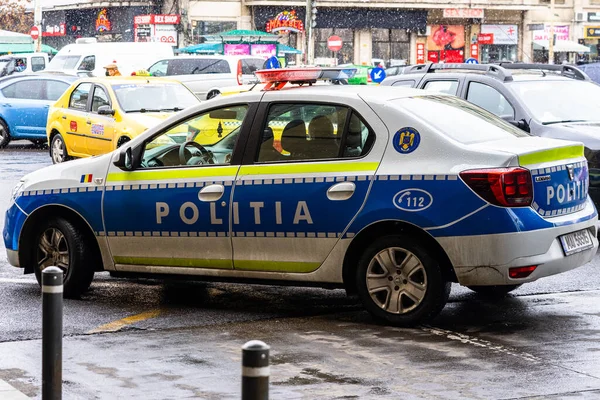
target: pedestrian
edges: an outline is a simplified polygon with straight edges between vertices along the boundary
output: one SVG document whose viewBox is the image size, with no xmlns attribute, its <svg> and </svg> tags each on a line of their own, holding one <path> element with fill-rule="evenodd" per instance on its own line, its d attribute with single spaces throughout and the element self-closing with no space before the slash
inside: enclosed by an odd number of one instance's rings
<svg viewBox="0 0 600 400">
<path fill-rule="evenodd" d="M 115 61 L 112 62 L 114 63 L 111 63 L 103 67 L 106 69 L 106 75 L 109 76 L 121 76 L 121 74 Z"/>
</svg>

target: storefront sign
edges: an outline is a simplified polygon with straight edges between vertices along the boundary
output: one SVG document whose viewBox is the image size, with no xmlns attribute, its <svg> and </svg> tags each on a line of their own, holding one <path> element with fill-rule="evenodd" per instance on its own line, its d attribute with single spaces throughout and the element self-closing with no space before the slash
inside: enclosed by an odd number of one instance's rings
<svg viewBox="0 0 600 400">
<path fill-rule="evenodd" d="M 250 51 L 250 54 L 253 56 L 265 57 L 266 58 L 277 55 L 276 54 L 276 45 L 274 44 L 252 44 Z"/>
<path fill-rule="evenodd" d="M 152 25 L 161 24 L 172 25 L 176 25 L 180 23 L 180 15 L 170 14 L 164 15 L 162 14 L 158 15 L 153 14 L 149 15 L 139 15 L 134 17 L 134 25 Z"/>
<path fill-rule="evenodd" d="M 518 45 L 518 25 L 481 25 L 481 34 L 492 35 L 492 43 L 486 43 L 484 44 L 505 45 Z"/>
<path fill-rule="evenodd" d="M 95 24 L 96 32 L 107 32 L 111 30 L 111 23 L 109 19 L 108 18 L 108 12 L 106 8 L 103 8 L 98 14 Z"/>
<path fill-rule="evenodd" d="M 465 30 L 463 25 L 433 25 L 431 28 L 431 33 L 427 39 L 427 51 L 438 50 L 465 49 Z"/>
<path fill-rule="evenodd" d="M 443 9 L 443 18 L 473 18 L 480 19 L 484 18 L 484 9 L 460 8 L 452 8 L 448 9 Z"/>
<path fill-rule="evenodd" d="M 492 33 L 481 33 L 477 35 L 477 40 L 478 44 L 483 45 L 489 45 L 494 44 L 494 34 Z"/>
<path fill-rule="evenodd" d="M 283 31 L 298 32 L 303 32 L 304 28 L 302 20 L 298 19 L 295 9 L 291 11 L 284 11 L 280 13 L 274 18 L 268 21 L 266 25 L 266 32 L 279 32 Z"/>
<path fill-rule="evenodd" d="M 248 44 L 225 44 L 224 47 L 224 54 L 227 55 L 249 55 L 250 53 L 250 45 Z"/>
<path fill-rule="evenodd" d="M 425 64 L 425 44 L 423 43 L 417 43 L 416 46 L 416 64 Z"/>
<path fill-rule="evenodd" d="M 180 16 L 172 14 L 161 15 L 150 14 L 152 15 L 139 15 L 134 17 L 134 28 L 135 32 L 134 39 L 137 42 L 159 42 L 171 44 L 173 46 L 177 46 L 178 39 L 177 26 L 180 22 Z"/>
<path fill-rule="evenodd" d="M 584 34 L 585 38 L 589 39 L 593 39 L 600 38 L 600 26 L 586 26 L 584 30 Z"/>
<path fill-rule="evenodd" d="M 554 26 L 554 32 L 557 41 L 568 41 L 570 36 L 570 25 L 565 25 L 563 26 Z M 545 26 L 545 28 L 543 31 L 539 30 L 533 31 L 533 41 L 545 41 L 549 40 L 550 34 L 550 26 Z"/>
<path fill-rule="evenodd" d="M 588 12 L 587 18 L 588 22 L 600 22 L 600 12 Z"/>
<path fill-rule="evenodd" d="M 66 34 L 66 25 L 64 22 L 57 25 L 46 25 L 43 30 L 42 35 L 44 37 L 48 37 L 65 36 Z"/>
<path fill-rule="evenodd" d="M 479 45 L 477 44 L 471 44 L 470 47 L 470 57 L 477 60 L 479 57 Z"/>
<path fill-rule="evenodd" d="M 156 25 L 154 31 L 154 36 L 157 42 L 168 43 L 173 45 L 177 45 L 177 30 L 175 25 Z"/>
</svg>

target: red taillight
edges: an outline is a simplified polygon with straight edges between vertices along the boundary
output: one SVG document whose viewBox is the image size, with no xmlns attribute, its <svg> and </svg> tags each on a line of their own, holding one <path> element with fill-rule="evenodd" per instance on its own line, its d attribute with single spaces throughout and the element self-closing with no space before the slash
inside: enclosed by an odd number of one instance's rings
<svg viewBox="0 0 600 400">
<path fill-rule="evenodd" d="M 237 64 L 237 81 L 238 85 L 242 85 L 243 83 L 242 64 L 242 60 L 240 59 Z"/>
<path fill-rule="evenodd" d="M 509 268 L 509 276 L 514 279 L 525 278 L 529 276 L 537 267 L 538 266 L 526 266 L 524 267 L 517 267 Z"/>
<path fill-rule="evenodd" d="M 477 194 L 482 198 L 492 204 L 505 207 L 517 207 L 530 206 L 533 199 L 533 191 L 531 174 L 529 170 L 518 167 L 502 168 L 471 170 L 461 172 L 460 175 L 464 182 Z"/>
</svg>

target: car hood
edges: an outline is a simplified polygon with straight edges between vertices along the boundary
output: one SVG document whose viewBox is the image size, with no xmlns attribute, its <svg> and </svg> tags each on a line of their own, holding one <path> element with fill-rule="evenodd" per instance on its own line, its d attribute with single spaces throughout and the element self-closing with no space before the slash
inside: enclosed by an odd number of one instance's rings
<svg viewBox="0 0 600 400">
<path fill-rule="evenodd" d="M 581 123 L 569 123 L 545 125 L 540 136 L 567 140 L 578 141 L 583 143 L 585 147 L 594 150 L 600 150 L 600 122 L 583 122 Z"/>
</svg>

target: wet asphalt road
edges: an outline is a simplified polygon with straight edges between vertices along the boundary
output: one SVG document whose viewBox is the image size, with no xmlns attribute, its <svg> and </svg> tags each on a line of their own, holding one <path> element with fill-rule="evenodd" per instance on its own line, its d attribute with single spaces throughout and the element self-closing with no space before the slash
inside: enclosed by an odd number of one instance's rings
<svg viewBox="0 0 600 400">
<path fill-rule="evenodd" d="M 90 292 L 80 300 L 65 300 L 65 398 L 137 398 L 152 399 L 201 398 L 212 399 L 239 398 L 239 348 L 245 341 L 258 338 L 272 345 L 272 398 L 332 399 L 336 398 L 443 399 L 600 398 L 600 261 L 598 257 L 584 267 L 521 287 L 505 300 L 494 302 L 480 298 L 467 289 L 454 284 L 449 304 L 437 319 L 428 325 L 409 330 L 377 326 L 355 300 L 346 297 L 344 291 L 248 285 L 135 281 L 110 278 L 107 273 L 97 274 Z M 40 292 L 34 277 L 8 265 L 3 247 L 0 243 L 0 377 L 31 397 L 39 397 L 40 373 L 41 303 Z M 5 210 L 10 192 L 21 176 L 51 163 L 47 152 L 22 141 L 0 151 L 0 209 Z"/>
</svg>

